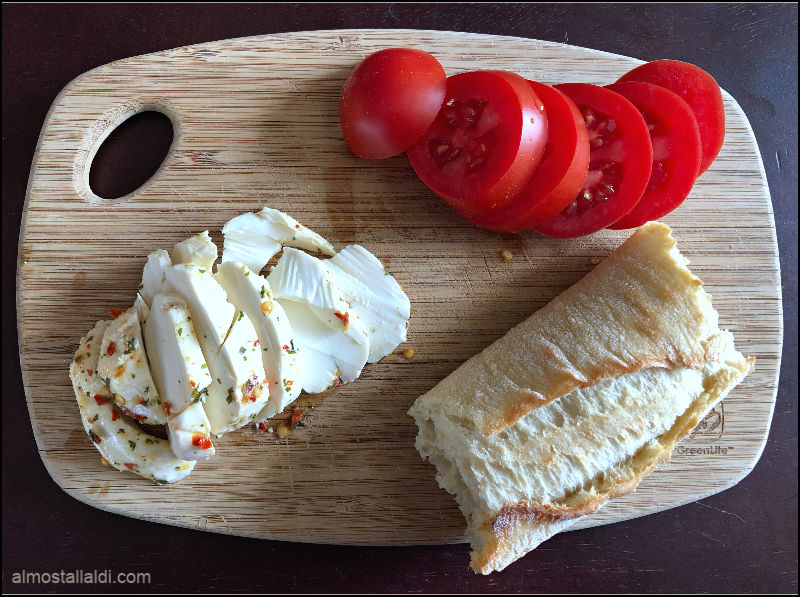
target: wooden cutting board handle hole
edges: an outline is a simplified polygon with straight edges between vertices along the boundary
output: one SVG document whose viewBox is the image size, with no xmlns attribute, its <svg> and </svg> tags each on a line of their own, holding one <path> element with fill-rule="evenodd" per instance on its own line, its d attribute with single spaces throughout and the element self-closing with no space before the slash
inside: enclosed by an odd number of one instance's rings
<svg viewBox="0 0 800 597">
<path fill-rule="evenodd" d="M 115 127 L 101 143 L 89 166 L 89 188 L 92 194 L 102 199 L 117 199 L 132 193 L 144 185 L 158 170 L 168 154 L 174 138 L 174 129 L 170 118 L 163 113 L 153 110 L 145 110 L 131 115 Z"/>
</svg>

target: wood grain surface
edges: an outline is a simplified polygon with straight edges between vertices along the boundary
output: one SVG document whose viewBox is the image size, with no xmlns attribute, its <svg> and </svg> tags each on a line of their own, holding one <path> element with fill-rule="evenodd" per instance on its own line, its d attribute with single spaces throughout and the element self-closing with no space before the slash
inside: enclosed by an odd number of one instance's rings
<svg viewBox="0 0 800 597">
<path fill-rule="evenodd" d="M 451 211 L 419 182 L 403 156 L 380 161 L 360 161 L 344 147 L 337 120 L 341 85 L 358 61 L 377 49 L 402 45 L 432 51 L 449 74 L 476 69 L 506 69 L 546 83 L 579 82 L 610 84 L 640 60 L 550 42 L 463 33 L 351 30 L 268 35 L 191 46 L 115 62 L 80 76 L 64 89 L 50 109 L 33 163 L 20 241 L 17 291 L 20 353 L 27 402 L 40 454 L 51 476 L 69 494 L 96 507 L 138 518 L 225 533 L 323 543 L 399 545 L 460 542 L 466 525 L 452 497 L 436 486 L 433 467 L 421 461 L 413 446 L 416 429 L 406 411 L 415 398 L 581 277 L 628 236 L 628 232 L 606 231 L 577 240 L 555 240 L 530 233 L 499 235 L 473 227 Z M 284 440 L 248 427 L 218 440 L 216 456 L 178 484 L 163 487 L 104 466 L 83 432 L 67 369 L 79 338 L 111 308 L 132 305 L 146 255 L 206 229 L 221 246 L 220 229 L 229 218 L 265 205 L 281 209 L 330 240 L 338 248 L 358 242 L 379 257 L 404 287 L 413 305 L 408 341 L 418 355 L 410 362 L 397 353 L 365 368 L 360 380 L 325 396 L 300 396 L 305 425 Z M 750 126 L 735 100 L 724 92 L 727 124 L 725 146 L 682 207 L 665 218 L 695 274 L 704 280 L 724 327 L 733 331 L 740 351 L 757 358 L 756 369 L 636 492 L 610 503 L 578 528 L 632 518 L 700 499 L 735 484 L 752 469 L 764 446 L 774 406 L 782 337 L 780 289 L 774 223 L 763 167 Z M 89 166 L 101 142 L 124 119 L 149 108 L 164 112 L 173 122 L 176 137 L 161 169 L 142 188 L 118 200 L 102 200 L 88 189 Z M 499 255 L 505 247 L 515 255 L 508 264 Z"/>
</svg>

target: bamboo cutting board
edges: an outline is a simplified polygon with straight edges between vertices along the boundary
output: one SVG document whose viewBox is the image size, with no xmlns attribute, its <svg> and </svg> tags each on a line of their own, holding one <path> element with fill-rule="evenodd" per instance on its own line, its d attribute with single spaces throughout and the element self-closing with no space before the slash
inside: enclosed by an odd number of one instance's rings
<svg viewBox="0 0 800 597">
<path fill-rule="evenodd" d="M 17 301 L 21 364 L 31 421 L 42 459 L 54 480 L 69 494 L 98 508 L 134 517 L 217 532 L 320 543 L 403 545 L 462 541 L 465 524 L 452 497 L 437 487 L 432 466 L 422 462 L 413 446 L 416 427 L 406 412 L 413 401 L 461 364 L 582 277 L 631 233 L 609 230 L 576 240 L 554 240 L 531 232 L 503 236 L 474 228 L 420 184 L 404 156 L 378 161 L 359 160 L 345 148 L 337 121 L 340 90 L 349 73 L 364 56 L 385 47 L 413 46 L 434 53 L 449 75 L 468 70 L 502 68 L 545 83 L 580 82 L 608 84 L 641 61 L 552 42 L 462 33 L 346 30 L 270 35 L 203 44 L 122 60 L 96 69 L 72 81 L 56 99 L 44 124 L 31 172 L 20 240 Z M 337 249 L 358 242 L 379 257 L 403 286 L 413 304 L 408 342 L 379 363 L 366 366 L 360 379 L 325 396 L 300 396 L 304 425 L 286 439 L 248 427 L 216 441 L 217 455 L 176 485 L 160 486 L 105 466 L 84 433 L 67 371 L 79 338 L 112 308 L 132 305 L 147 254 L 207 229 L 221 248 L 220 229 L 229 218 L 267 205 L 283 210 L 331 241 Z M 728 133 L 721 153 L 682 207 L 664 219 L 714 299 L 722 326 L 733 330 L 740 351 L 757 358 L 756 369 L 676 450 L 671 462 L 644 480 L 636 492 L 612 502 L 578 528 L 624 520 L 694 501 L 734 485 L 752 469 L 766 442 L 776 394 L 782 334 L 777 247 L 769 193 L 756 142 L 745 115 L 733 98 L 724 93 Z M 100 144 L 120 122 L 148 108 L 163 112 L 174 122 L 175 140 L 160 170 L 142 188 L 119 200 L 102 200 L 88 189 L 89 166 Z M 416 359 L 407 362 L 399 353 L 408 345 L 416 348 Z M 499 255 L 505 247 L 514 253 L 508 264 Z"/>
</svg>

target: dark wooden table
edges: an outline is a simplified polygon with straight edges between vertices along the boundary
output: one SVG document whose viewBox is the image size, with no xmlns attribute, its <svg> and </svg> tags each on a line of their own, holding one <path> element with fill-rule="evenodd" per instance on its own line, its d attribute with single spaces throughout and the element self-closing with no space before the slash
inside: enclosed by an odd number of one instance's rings
<svg viewBox="0 0 800 597">
<path fill-rule="evenodd" d="M 438 592 L 720 592 L 797 593 L 797 142 L 797 4 L 543 4 L 496 4 L 126 5 L 3 5 L 3 436 L 3 592 L 289 592 L 329 593 Z M 768 444 L 755 470 L 734 488 L 696 503 L 626 523 L 559 535 L 504 572 L 484 578 L 468 570 L 468 546 L 365 548 L 283 543 L 218 535 L 142 522 L 92 509 L 68 496 L 50 478 L 39 457 L 29 423 L 19 367 L 14 300 L 17 241 L 30 164 L 47 110 L 61 88 L 82 72 L 117 59 L 207 41 L 280 32 L 339 28 L 412 28 L 465 31 L 551 40 L 651 60 L 667 57 L 692 62 L 709 71 L 740 104 L 750 120 L 761 151 L 771 192 L 780 250 L 784 305 L 785 337 L 780 386 Z M 14 573 L 63 571 L 149 572 L 149 584 L 15 584 Z"/>
</svg>

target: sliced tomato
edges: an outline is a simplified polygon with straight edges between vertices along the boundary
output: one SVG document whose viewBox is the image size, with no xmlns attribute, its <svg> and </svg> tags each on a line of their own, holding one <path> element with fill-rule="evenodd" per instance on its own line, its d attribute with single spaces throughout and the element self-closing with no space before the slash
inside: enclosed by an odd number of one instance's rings
<svg viewBox="0 0 800 597">
<path fill-rule="evenodd" d="M 430 128 L 407 152 L 411 165 L 424 183 L 463 216 L 487 215 L 493 210 L 509 203 L 521 190 L 536 168 L 543 154 L 547 136 L 547 121 L 544 106 L 526 80 L 513 73 L 502 71 L 474 71 L 448 77 L 445 102 Z"/>
<path fill-rule="evenodd" d="M 694 114 L 689 105 L 676 94 L 662 87 L 642 82 L 622 82 L 606 87 L 630 100 L 641 113 L 649 129 L 653 151 L 653 163 L 647 187 L 639 203 L 629 212 L 608 228 L 614 229 L 633 228 L 662 217 L 677 208 L 689 195 L 699 171 L 702 153 L 700 134 Z"/>
<path fill-rule="evenodd" d="M 652 166 L 652 148 L 646 123 L 634 105 L 622 96 L 606 88 L 582 83 L 571 83 L 554 86 L 572 99 L 581 111 L 589 134 L 590 152 L 589 172 L 581 188 L 571 203 L 557 215 L 531 228 L 536 231 L 549 236 L 564 238 L 583 236 L 603 229 L 621 218 L 637 204 L 645 191 Z"/>
<path fill-rule="evenodd" d="M 695 65 L 675 60 L 660 60 L 647 63 L 632 70 L 621 77 L 618 82 L 637 81 L 651 83 L 667 89 L 677 94 L 686 101 L 693 111 L 699 128 L 702 146 L 702 156 L 699 173 L 701 174 L 706 171 L 718 154 L 724 142 L 725 128 L 724 107 L 720 87 L 711 75 Z"/>
<path fill-rule="evenodd" d="M 470 218 L 475 224 L 494 231 L 515 233 L 525 230 L 558 214 L 573 201 L 587 176 L 589 161 L 589 142 L 587 129 L 582 116 L 574 102 L 555 88 L 533 81 L 527 81 L 544 104 L 547 117 L 548 129 L 547 142 L 542 159 L 537 169 L 522 191 L 508 206 L 489 216 L 482 218 Z"/>
<path fill-rule="evenodd" d="M 432 55 L 420 50 L 401 48 L 393 48 L 379 51 L 369 56 L 357 66 L 344 85 L 340 105 L 340 117 L 344 140 L 351 151 L 360 157 L 370 159 L 386 158 L 401 153 L 410 147 L 425 131 L 433 121 L 442 105 L 446 88 L 446 76 L 442 66 Z"/>
</svg>

